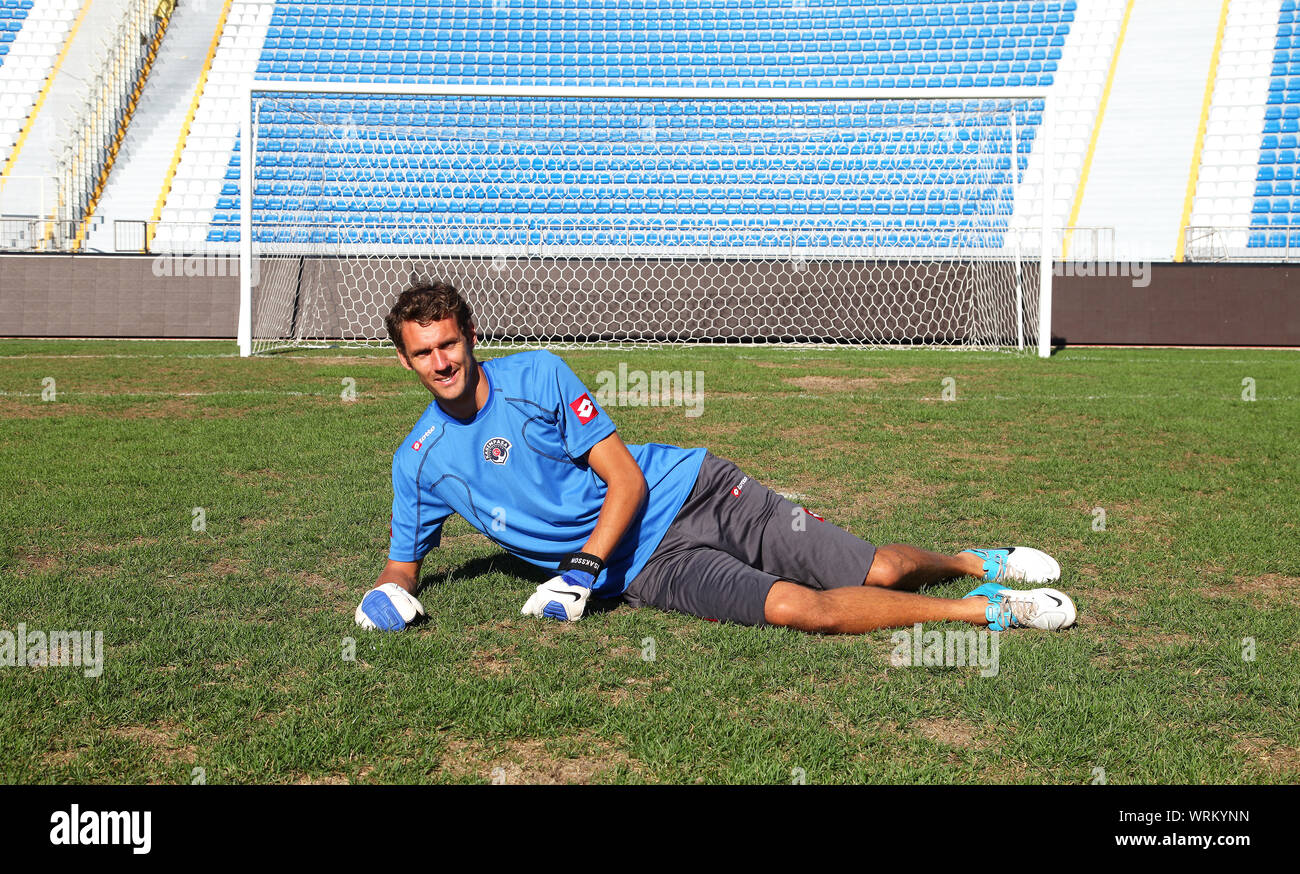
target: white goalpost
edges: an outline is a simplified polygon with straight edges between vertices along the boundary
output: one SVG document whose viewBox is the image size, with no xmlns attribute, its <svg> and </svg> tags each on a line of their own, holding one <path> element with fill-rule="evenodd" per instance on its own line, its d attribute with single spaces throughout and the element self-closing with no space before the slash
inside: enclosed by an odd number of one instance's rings
<svg viewBox="0 0 1300 874">
<path fill-rule="evenodd" d="M 381 320 L 397 294 L 416 280 L 450 280 L 472 303 L 482 344 L 501 347 L 584 344 L 724 343 L 1036 349 L 1050 355 L 1053 178 L 1051 104 L 1044 92 L 1021 89 L 663 89 L 254 82 L 245 90 L 240 135 L 240 355 L 309 344 L 361 344 L 387 340 Z"/>
</svg>

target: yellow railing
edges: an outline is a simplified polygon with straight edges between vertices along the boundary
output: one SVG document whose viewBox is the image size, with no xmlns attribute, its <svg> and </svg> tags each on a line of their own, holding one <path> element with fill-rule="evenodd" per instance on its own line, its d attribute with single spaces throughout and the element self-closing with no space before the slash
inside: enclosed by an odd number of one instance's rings
<svg viewBox="0 0 1300 874">
<path fill-rule="evenodd" d="M 94 66 L 96 73 L 83 104 L 64 134 L 64 146 L 57 177 L 57 214 L 49 230 L 54 248 L 78 250 L 84 242 L 89 220 L 101 195 L 150 71 L 174 7 L 173 0 L 131 0 L 105 53 Z M 65 236 L 68 228 L 76 228 L 75 233 Z"/>
</svg>

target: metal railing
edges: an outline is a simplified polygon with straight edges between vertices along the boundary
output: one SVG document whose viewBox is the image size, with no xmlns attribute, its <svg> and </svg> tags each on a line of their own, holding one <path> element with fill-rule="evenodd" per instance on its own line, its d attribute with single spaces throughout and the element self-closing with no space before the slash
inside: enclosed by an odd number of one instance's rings
<svg viewBox="0 0 1300 874">
<path fill-rule="evenodd" d="M 51 249 L 66 251 L 80 247 L 83 232 L 82 223 L 93 208 L 107 180 L 107 175 L 139 97 L 147 64 L 151 63 L 175 0 L 124 0 L 120 24 L 94 68 L 97 72 L 86 93 L 85 101 L 63 133 L 63 148 L 58 168 L 56 219 L 50 241 Z"/>
<path fill-rule="evenodd" d="M 1114 226 L 1072 226 L 1058 229 L 1056 235 L 1057 245 L 1055 251 L 1057 257 L 1063 261 L 1089 261 L 1096 262 L 1117 260 L 1117 254 L 1115 230 Z"/>
<path fill-rule="evenodd" d="M 38 251 L 47 221 L 44 219 L 33 217 L 0 216 L 0 252 L 31 252 Z"/>
<path fill-rule="evenodd" d="M 76 220 L 60 221 L 57 216 L 15 215 L 0 215 L 0 252 L 68 254 L 182 254 L 186 255 L 227 254 L 238 252 L 238 243 L 210 240 L 214 230 L 237 230 L 239 225 L 226 223 L 122 220 L 113 220 L 113 248 L 108 250 L 91 250 L 84 246 L 57 245 L 56 240 L 66 243 L 76 238 L 82 223 Z M 152 236 L 152 244 L 147 243 Z"/>
<path fill-rule="evenodd" d="M 1234 226 L 1189 226 L 1185 233 L 1185 259 L 1190 262 L 1300 262 L 1300 225 L 1260 227 Z"/>
</svg>

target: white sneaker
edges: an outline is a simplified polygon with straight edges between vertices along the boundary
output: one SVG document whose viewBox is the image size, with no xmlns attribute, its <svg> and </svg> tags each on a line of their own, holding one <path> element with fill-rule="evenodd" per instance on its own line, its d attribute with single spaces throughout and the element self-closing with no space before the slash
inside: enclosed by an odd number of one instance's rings
<svg viewBox="0 0 1300 874">
<path fill-rule="evenodd" d="M 962 551 L 977 555 L 984 561 L 985 581 L 995 582 L 1014 581 L 1030 583 L 1048 583 L 1058 581 L 1061 574 L 1060 567 L 1056 560 L 1042 551 L 1028 547 L 1012 547 L 1008 548 L 974 549 Z"/>
<path fill-rule="evenodd" d="M 985 596 L 989 602 L 985 615 L 991 631 L 1003 631 L 1009 628 L 1033 628 L 1043 630 L 1060 630 L 1075 625 L 1078 610 L 1072 600 L 1061 591 L 1050 588 L 1040 588 L 1028 590 L 1016 590 L 1003 588 L 994 583 L 985 583 L 964 597 Z"/>
</svg>

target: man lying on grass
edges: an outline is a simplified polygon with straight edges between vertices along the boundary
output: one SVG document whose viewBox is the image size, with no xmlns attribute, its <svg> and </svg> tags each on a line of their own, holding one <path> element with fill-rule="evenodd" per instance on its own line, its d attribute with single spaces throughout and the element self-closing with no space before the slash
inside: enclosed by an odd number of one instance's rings
<svg viewBox="0 0 1300 874">
<path fill-rule="evenodd" d="M 470 309 L 452 286 L 440 283 L 416 286 L 401 293 L 385 321 L 399 359 L 435 397 L 394 456 L 392 476 L 394 494 L 388 562 L 355 613 L 363 627 L 399 631 L 425 611 L 416 598 L 421 560 L 439 543 L 441 526 L 453 512 L 512 555 L 556 573 L 527 599 L 521 613 L 565 621 L 579 620 L 590 596 L 749 625 L 776 625 L 823 633 L 857 633 L 926 621 L 959 620 L 999 631 L 1011 628 L 1062 629 L 1075 623 L 1076 605 L 1056 588 L 1008 589 L 1004 582 L 1047 583 L 1060 579 L 1058 562 L 1039 550 L 1024 547 L 975 549 L 948 556 L 897 543 L 877 547 L 803 510 L 702 448 L 624 444 L 609 417 L 563 360 L 546 351 L 522 352 L 480 363 L 474 358 L 475 327 Z M 963 575 L 985 581 L 962 599 L 940 599 L 914 593 L 924 585 Z"/>
</svg>

